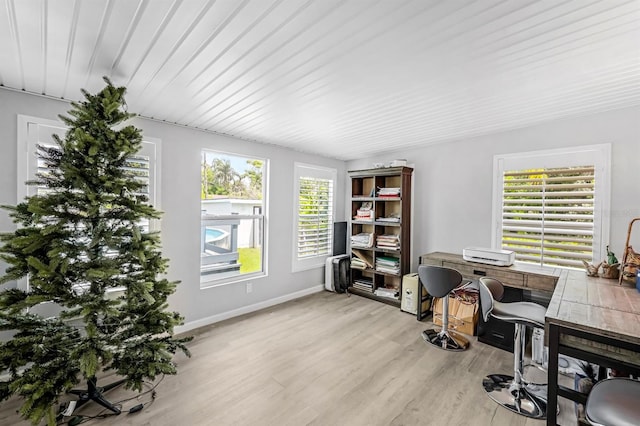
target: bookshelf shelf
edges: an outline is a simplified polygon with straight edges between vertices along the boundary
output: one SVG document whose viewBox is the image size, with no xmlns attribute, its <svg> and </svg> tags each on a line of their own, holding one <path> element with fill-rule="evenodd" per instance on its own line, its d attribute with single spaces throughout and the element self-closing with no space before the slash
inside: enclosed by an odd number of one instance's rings
<svg viewBox="0 0 640 426">
<path fill-rule="evenodd" d="M 351 269 L 351 285 L 349 292 L 399 307 L 402 290 L 402 277 L 410 271 L 411 205 L 411 185 L 413 169 L 408 167 L 395 167 L 349 171 L 351 182 L 351 215 L 350 226 L 352 263 L 356 261 L 361 267 Z M 384 293 L 384 288 L 397 290 L 398 299 L 377 295 L 376 291 Z M 368 243 L 369 247 L 359 247 L 363 242 Z M 361 268 L 366 263 L 366 269 Z"/>
</svg>

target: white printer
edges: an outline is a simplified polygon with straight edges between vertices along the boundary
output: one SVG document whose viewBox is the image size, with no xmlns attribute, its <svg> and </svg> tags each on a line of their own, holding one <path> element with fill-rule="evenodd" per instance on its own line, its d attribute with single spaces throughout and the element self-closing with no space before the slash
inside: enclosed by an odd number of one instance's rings
<svg viewBox="0 0 640 426">
<path fill-rule="evenodd" d="M 467 248 L 463 249 L 463 259 L 468 261 L 493 265 L 496 266 L 508 266 L 512 265 L 515 259 L 515 251 L 495 249 L 472 247 Z"/>
</svg>

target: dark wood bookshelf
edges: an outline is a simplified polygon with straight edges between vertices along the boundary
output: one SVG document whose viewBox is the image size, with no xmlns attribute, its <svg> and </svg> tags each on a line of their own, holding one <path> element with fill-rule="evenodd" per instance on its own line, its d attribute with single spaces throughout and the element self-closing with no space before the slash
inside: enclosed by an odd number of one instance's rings
<svg viewBox="0 0 640 426">
<path fill-rule="evenodd" d="M 413 169 L 409 167 L 392 167 L 348 171 L 351 179 L 351 203 L 350 235 L 355 235 L 361 233 L 373 233 L 373 246 L 366 248 L 352 248 L 352 257 L 356 257 L 353 251 L 358 250 L 371 257 L 374 267 L 363 270 L 352 267 L 349 292 L 395 306 L 400 306 L 402 300 L 378 296 L 374 294 L 375 290 L 382 287 L 397 289 L 398 294 L 402 295 L 402 277 L 410 272 L 411 220 L 411 190 Z M 375 270 L 378 256 L 396 258 L 399 266 L 397 274 Z M 396 235 L 399 239 L 399 247 L 395 249 L 375 246 L 379 235 Z M 367 220 L 355 219 L 358 210 L 362 207 L 363 203 L 370 204 L 373 215 L 373 220 Z M 353 287 L 354 281 L 361 278 L 371 280 L 372 284 L 372 291 Z M 400 188 L 399 196 L 378 196 L 379 188 Z M 397 218 L 397 221 L 381 221 L 377 219 L 390 217 Z"/>
</svg>

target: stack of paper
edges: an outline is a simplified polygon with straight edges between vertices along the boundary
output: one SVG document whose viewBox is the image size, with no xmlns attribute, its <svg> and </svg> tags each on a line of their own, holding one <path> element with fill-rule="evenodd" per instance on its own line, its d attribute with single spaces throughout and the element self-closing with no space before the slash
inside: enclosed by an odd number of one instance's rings
<svg viewBox="0 0 640 426">
<path fill-rule="evenodd" d="M 365 262 L 357 257 L 352 257 L 351 262 L 351 268 L 356 269 L 362 270 L 366 269 L 367 266 Z"/>
<path fill-rule="evenodd" d="M 378 235 L 376 241 L 376 247 L 381 248 L 387 249 L 396 250 L 400 249 L 400 240 L 398 235 L 392 234 L 385 234 L 381 235 Z"/>
<path fill-rule="evenodd" d="M 392 223 L 399 223 L 400 221 L 400 219 L 399 214 L 395 213 L 393 213 L 386 217 L 380 217 L 376 219 L 376 221 Z"/>
<path fill-rule="evenodd" d="M 352 252 L 355 257 L 352 258 L 352 266 L 354 261 L 355 261 L 358 266 L 356 269 L 360 269 L 373 268 L 373 258 L 371 254 L 368 254 L 357 249 L 353 249 Z"/>
<path fill-rule="evenodd" d="M 351 236 L 351 248 L 371 248 L 373 245 L 373 233 L 359 233 Z"/>
<path fill-rule="evenodd" d="M 373 288 L 373 283 L 371 279 L 369 279 L 362 277 L 364 278 L 361 278 L 355 279 L 352 285 L 355 288 L 371 292 Z"/>
<path fill-rule="evenodd" d="M 376 296 L 390 298 L 395 299 L 399 299 L 399 293 L 398 289 L 392 288 L 387 288 L 381 287 L 376 289 L 374 293 Z"/>
<path fill-rule="evenodd" d="M 376 271 L 383 272 L 396 275 L 400 273 L 400 268 L 399 259 L 394 257 L 382 256 L 377 256 L 376 259 Z"/>
<path fill-rule="evenodd" d="M 399 198 L 400 196 L 400 188 L 393 188 L 389 187 L 391 188 L 379 188 L 378 193 L 378 197 L 385 198 Z"/>
</svg>

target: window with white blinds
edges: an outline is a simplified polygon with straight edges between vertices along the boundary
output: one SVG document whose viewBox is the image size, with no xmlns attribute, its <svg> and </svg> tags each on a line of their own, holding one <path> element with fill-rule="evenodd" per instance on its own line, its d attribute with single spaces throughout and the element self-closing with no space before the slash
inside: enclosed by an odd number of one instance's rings
<svg viewBox="0 0 640 426">
<path fill-rule="evenodd" d="M 608 210 L 609 187 L 609 145 L 597 145 L 569 150 L 557 150 L 517 155 L 497 156 L 495 164 L 498 193 L 495 213 L 497 225 L 494 230 L 494 247 L 514 251 L 517 261 L 537 264 L 543 266 L 574 268 L 583 268 L 583 261 L 591 263 L 602 257 L 603 246 L 608 244 L 608 228 L 603 213 Z"/>
<path fill-rule="evenodd" d="M 593 164 L 571 168 L 564 168 L 510 171 L 504 172 L 502 214 L 502 248 L 515 251 L 518 260 L 545 265 L 576 267 L 582 267 L 582 259 L 591 263 L 593 255 L 595 178 Z"/>
<path fill-rule="evenodd" d="M 44 161 L 38 154 L 38 146 L 58 148 L 52 137 L 53 133 L 63 138 L 67 130 L 62 122 L 19 115 L 18 120 L 18 127 L 19 131 L 18 144 L 18 203 L 26 196 L 46 193 L 51 190 L 41 186 L 25 185 L 25 182 L 34 180 L 37 173 L 47 173 L 47 167 Z M 126 160 L 125 170 L 133 177 L 145 183 L 140 193 L 146 195 L 150 203 L 159 210 L 158 171 L 156 165 L 159 159 L 159 140 L 147 138 L 143 142 L 140 150 Z"/>
<path fill-rule="evenodd" d="M 63 139 L 67 129 L 62 122 L 20 115 L 18 115 L 18 151 L 17 202 L 22 202 L 25 197 L 36 195 L 42 195 L 54 190 L 43 186 L 27 185 L 26 181 L 33 181 L 38 173 L 46 174 L 52 171 L 38 154 L 38 146 L 60 149 L 51 136 L 56 134 Z M 140 151 L 126 160 L 125 170 L 133 177 L 145 183 L 140 193 L 146 195 L 150 203 L 159 210 L 159 182 L 158 169 L 160 140 L 146 140 L 142 142 Z M 159 230 L 159 221 L 144 219 L 139 224 L 144 232 Z M 17 284 L 22 288 L 28 288 L 28 280 L 24 279 Z"/>
<path fill-rule="evenodd" d="M 334 189 L 336 178 L 336 170 L 328 169 L 296 163 L 295 167 L 296 173 L 296 208 L 295 212 L 296 220 L 293 270 L 307 269 L 323 265 L 326 258 L 332 254 L 332 247 L 334 212 Z"/>
</svg>

